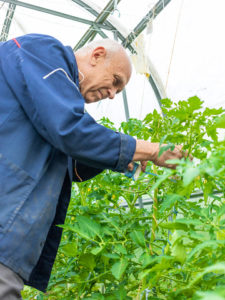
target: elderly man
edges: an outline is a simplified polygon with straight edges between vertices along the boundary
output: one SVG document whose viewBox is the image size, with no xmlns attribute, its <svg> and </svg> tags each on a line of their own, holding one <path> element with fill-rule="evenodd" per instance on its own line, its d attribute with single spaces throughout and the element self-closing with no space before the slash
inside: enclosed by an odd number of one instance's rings
<svg viewBox="0 0 225 300">
<path fill-rule="evenodd" d="M 165 163 L 167 159 L 183 157 L 177 146 L 173 152 L 167 151 L 158 159 L 159 145 L 135 139 L 130 136 L 115 132 L 97 124 L 89 114 L 84 112 L 84 103 L 91 103 L 106 98 L 113 99 L 116 93 L 120 92 L 128 82 L 131 75 L 131 66 L 130 61 L 124 49 L 114 41 L 104 40 L 92 43 L 74 53 L 70 47 L 65 47 L 57 40 L 49 36 L 30 34 L 0 44 L 0 134 L 1 138 L 0 149 L 0 300 L 18 299 L 24 282 L 45 292 L 61 236 L 61 229 L 54 225 L 63 224 L 70 197 L 71 182 L 86 180 L 96 175 L 106 168 L 123 173 L 132 161 L 141 161 L 144 170 L 147 159 L 161 166 L 174 167 Z"/>
</svg>

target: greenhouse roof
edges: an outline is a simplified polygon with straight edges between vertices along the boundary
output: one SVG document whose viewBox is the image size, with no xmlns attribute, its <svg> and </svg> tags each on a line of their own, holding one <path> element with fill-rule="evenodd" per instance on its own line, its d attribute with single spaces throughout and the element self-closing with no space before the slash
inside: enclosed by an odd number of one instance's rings
<svg viewBox="0 0 225 300">
<path fill-rule="evenodd" d="M 28 33 L 39 33 L 52 35 L 67 45 L 77 49 L 92 40 L 107 37 L 118 40 L 125 46 L 132 57 L 134 67 L 132 78 L 124 91 L 116 97 L 114 101 L 102 101 L 97 104 L 88 105 L 86 109 L 97 119 L 105 116 L 118 123 L 131 117 L 142 118 L 154 109 L 160 110 L 160 99 L 168 97 L 176 101 L 196 95 L 205 101 L 205 105 L 211 107 L 225 107 L 224 100 L 225 62 L 224 56 L 225 50 L 225 44 L 222 40 L 222 36 L 225 20 L 223 15 L 225 4 L 223 0 L 214 1 L 210 0 L 143 0 L 139 1 L 123 0 L 100 0 L 96 1 L 86 0 L 50 0 L 46 1 L 40 0 L 21 1 L 13 0 L 0 0 L 0 17 L 1 41 Z"/>
</svg>

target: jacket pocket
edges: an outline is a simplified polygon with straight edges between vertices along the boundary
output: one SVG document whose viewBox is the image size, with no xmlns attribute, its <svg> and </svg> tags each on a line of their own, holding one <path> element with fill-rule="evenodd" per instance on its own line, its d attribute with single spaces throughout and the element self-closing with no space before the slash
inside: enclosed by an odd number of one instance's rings
<svg viewBox="0 0 225 300">
<path fill-rule="evenodd" d="M 34 187 L 35 181 L 31 176 L 19 167 L 10 161 L 0 153 L 0 232 L 4 232 L 8 230 L 14 219 L 22 206 Z"/>
</svg>

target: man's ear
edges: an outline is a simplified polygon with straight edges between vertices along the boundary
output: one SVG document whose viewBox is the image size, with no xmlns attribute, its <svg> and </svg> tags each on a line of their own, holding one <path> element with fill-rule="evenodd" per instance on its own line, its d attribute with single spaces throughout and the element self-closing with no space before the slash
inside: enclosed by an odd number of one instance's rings
<svg viewBox="0 0 225 300">
<path fill-rule="evenodd" d="M 91 55 L 90 60 L 91 65 L 94 66 L 99 62 L 104 59 L 105 59 L 106 55 L 106 49 L 104 47 L 100 46 L 96 48 L 92 51 Z"/>
</svg>

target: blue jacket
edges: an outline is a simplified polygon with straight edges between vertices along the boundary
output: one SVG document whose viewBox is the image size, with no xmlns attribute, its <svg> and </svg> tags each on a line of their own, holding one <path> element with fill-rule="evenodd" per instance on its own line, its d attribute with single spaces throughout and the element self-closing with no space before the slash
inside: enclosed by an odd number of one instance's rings
<svg viewBox="0 0 225 300">
<path fill-rule="evenodd" d="M 71 181 L 78 180 L 74 172 L 74 164 L 76 160 L 77 173 L 85 181 L 105 169 L 111 169 L 122 173 L 132 159 L 135 149 L 136 142 L 132 137 L 112 131 L 98 124 L 89 114 L 84 112 L 84 100 L 79 90 L 78 71 L 75 57 L 71 48 L 63 46 L 59 41 L 49 36 L 30 34 L 0 44 L 0 208 L 0 261 L 20 275 L 26 283 L 45 292 L 61 236 L 61 229 L 54 225 L 64 223 L 67 207 L 70 199 Z"/>
</svg>

